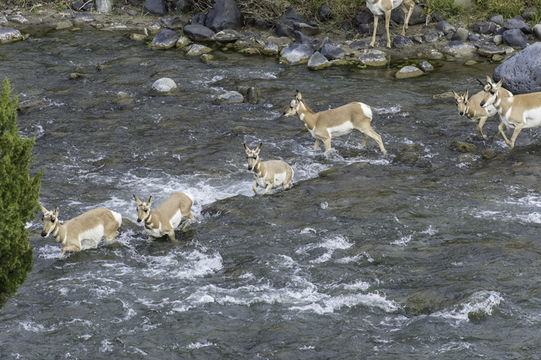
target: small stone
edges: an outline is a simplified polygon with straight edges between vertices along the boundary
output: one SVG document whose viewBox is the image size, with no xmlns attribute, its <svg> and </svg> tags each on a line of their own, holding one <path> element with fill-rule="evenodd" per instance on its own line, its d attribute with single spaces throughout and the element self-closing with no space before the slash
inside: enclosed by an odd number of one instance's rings
<svg viewBox="0 0 541 360">
<path fill-rule="evenodd" d="M 177 41 L 175 46 L 178 48 L 184 48 L 191 44 L 192 42 L 188 37 L 184 36 L 180 36 L 178 40 Z"/>
<path fill-rule="evenodd" d="M 273 56 L 278 55 L 279 51 L 279 47 L 277 44 L 270 40 L 267 40 L 265 43 L 263 50 L 262 48 L 262 52 L 264 55 Z"/>
<path fill-rule="evenodd" d="M 206 46 L 199 44 L 192 44 L 186 47 L 186 55 L 191 56 L 198 56 L 209 53 L 213 50 L 212 49 Z"/>
<path fill-rule="evenodd" d="M 460 41 L 450 41 L 447 45 L 442 48 L 443 52 L 454 57 L 459 58 L 472 57 L 475 55 L 477 48 L 473 45 L 468 43 L 464 43 Z"/>
<path fill-rule="evenodd" d="M 152 42 L 151 47 L 153 49 L 160 49 L 162 50 L 169 49 L 175 46 L 180 36 L 173 30 L 167 29 L 162 29 L 157 33 Z"/>
<path fill-rule="evenodd" d="M 491 58 L 493 62 L 501 62 L 506 58 L 502 55 L 500 54 L 496 54 L 491 57 L 493 58 Z"/>
<path fill-rule="evenodd" d="M 239 40 L 242 36 L 239 32 L 232 29 L 226 29 L 219 32 L 214 35 L 214 39 L 219 42 L 224 43 L 233 42 Z"/>
<path fill-rule="evenodd" d="M 73 23 L 72 22 L 68 20 L 64 20 L 57 23 L 55 29 L 57 30 L 61 30 L 68 29 L 73 27 Z"/>
<path fill-rule="evenodd" d="M 331 64 L 325 56 L 324 56 L 319 52 L 315 52 L 310 58 L 307 65 L 310 70 L 320 70 L 331 66 Z"/>
<path fill-rule="evenodd" d="M 458 28 L 453 37 L 453 40 L 458 40 L 463 41 L 463 42 L 468 40 L 469 32 L 467 29 L 461 27 L 459 28 Z"/>
<path fill-rule="evenodd" d="M 216 100 L 216 104 L 229 104 L 242 103 L 244 102 L 244 98 L 242 94 L 236 91 L 227 91 L 217 96 Z"/>
<path fill-rule="evenodd" d="M 20 31 L 16 29 L 12 28 L 0 28 L 0 44 L 8 43 L 10 42 L 14 42 L 23 39 L 23 37 Z"/>
<path fill-rule="evenodd" d="M 213 54 L 208 53 L 200 56 L 201 63 L 202 62 L 206 64 L 208 64 L 211 63 L 215 58 Z"/>
<path fill-rule="evenodd" d="M 403 79 L 417 77 L 422 75 L 425 73 L 420 69 L 415 66 L 410 65 L 406 66 L 405 66 L 398 71 L 394 76 L 398 79 Z"/>
<path fill-rule="evenodd" d="M 429 62 L 425 60 L 421 60 L 418 64 L 419 68 L 424 72 L 430 72 L 434 70 L 434 69 L 433 65 L 429 63 Z"/>
<path fill-rule="evenodd" d="M 476 61 L 471 59 L 471 60 L 466 61 L 464 64 L 464 65 L 468 66 L 472 66 L 477 64 L 478 62 Z"/>
<path fill-rule="evenodd" d="M 178 88 L 176 84 L 172 79 L 168 78 L 161 78 L 157 80 L 152 84 L 152 89 L 161 94 L 169 94 L 177 90 Z"/>
<path fill-rule="evenodd" d="M 131 40 L 140 41 L 146 40 L 147 36 L 143 34 L 132 33 L 131 35 L 130 33 L 130 38 Z"/>
<path fill-rule="evenodd" d="M 252 55 L 260 55 L 261 53 L 259 49 L 257 48 L 252 47 L 249 47 L 239 50 L 240 55 L 241 54 L 254 56 Z"/>
<path fill-rule="evenodd" d="M 436 29 L 441 31 L 445 33 L 446 34 L 457 31 L 456 30 L 456 28 L 447 22 L 445 21 L 441 21 L 436 25 Z"/>
<path fill-rule="evenodd" d="M 495 35 L 493 39 L 494 44 L 497 45 L 501 45 L 503 42 L 503 36 L 501 35 Z"/>
<path fill-rule="evenodd" d="M 432 48 L 430 48 L 424 53 L 424 57 L 428 58 L 430 60 L 440 60 L 444 58 L 444 54 L 443 54 L 437 50 Z"/>
<path fill-rule="evenodd" d="M 430 43 L 438 41 L 439 37 L 439 33 L 435 31 L 431 30 L 432 31 L 429 31 L 423 35 L 423 38 L 425 42 L 429 42 Z"/>
<path fill-rule="evenodd" d="M 533 31 L 537 40 L 541 41 L 541 23 L 534 26 Z"/>
<path fill-rule="evenodd" d="M 465 142 L 459 141 L 453 141 L 450 146 L 451 148 L 460 152 L 467 153 L 471 153 L 476 151 L 478 147 L 473 144 Z"/>
<path fill-rule="evenodd" d="M 489 17 L 489 21 L 496 23 L 498 25 L 503 26 L 504 24 L 504 19 L 502 15 L 498 14 L 497 14 Z"/>
<path fill-rule="evenodd" d="M 125 92 L 119 92 L 117 95 L 117 96 L 112 102 L 116 104 L 124 106 L 133 104 L 135 101 L 131 95 Z"/>
<path fill-rule="evenodd" d="M 398 48 L 404 48 L 413 46 L 413 41 L 407 37 L 403 36 L 397 36 L 393 39 L 392 43 L 393 47 Z"/>
<path fill-rule="evenodd" d="M 298 64 L 307 63 L 309 59 L 313 54 L 313 50 L 311 46 L 306 44 L 294 44 L 282 49 L 281 54 L 280 61 L 293 65 Z"/>
<path fill-rule="evenodd" d="M 252 86 L 239 86 L 237 90 L 240 93 L 244 96 L 246 102 L 252 104 L 257 104 L 259 101 L 259 90 L 256 88 Z"/>
<path fill-rule="evenodd" d="M 20 24 L 23 24 L 28 23 L 28 20 L 24 17 L 22 15 L 16 14 L 18 15 L 8 16 L 7 19 L 8 21 L 13 22 Z"/>
<path fill-rule="evenodd" d="M 365 49 L 359 59 L 364 65 L 376 67 L 386 66 L 389 62 L 389 60 L 386 53 L 380 50 L 374 49 Z"/>
<path fill-rule="evenodd" d="M 69 79 L 72 80 L 83 78 L 86 76 L 84 74 L 75 72 L 76 73 L 72 73 L 69 75 Z"/>
</svg>

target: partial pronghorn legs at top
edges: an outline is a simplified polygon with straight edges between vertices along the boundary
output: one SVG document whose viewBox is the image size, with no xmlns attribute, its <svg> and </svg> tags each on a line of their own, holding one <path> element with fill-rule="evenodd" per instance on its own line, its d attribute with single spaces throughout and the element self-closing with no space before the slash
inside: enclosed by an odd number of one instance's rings
<svg viewBox="0 0 541 360">
<path fill-rule="evenodd" d="M 374 15 L 374 25 L 373 34 L 370 46 L 374 47 L 376 36 L 379 16 L 385 15 L 385 24 L 387 40 L 387 47 L 391 48 L 391 43 L 389 30 L 389 26 L 392 10 L 402 5 L 405 16 L 405 20 L 401 35 L 405 36 L 409 21 L 415 5 L 414 0 L 366 0 L 366 4 L 368 8 Z M 409 7 L 409 11 L 405 9 L 404 5 Z"/>
</svg>

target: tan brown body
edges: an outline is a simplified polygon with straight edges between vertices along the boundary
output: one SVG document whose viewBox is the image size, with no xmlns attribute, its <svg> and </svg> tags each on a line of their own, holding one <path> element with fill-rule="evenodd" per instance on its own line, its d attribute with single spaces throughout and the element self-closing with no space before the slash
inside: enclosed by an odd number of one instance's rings
<svg viewBox="0 0 541 360">
<path fill-rule="evenodd" d="M 481 104 L 483 107 L 494 106 L 500 115 L 501 122 L 498 128 L 507 145 L 512 149 L 518 136 L 522 129 L 529 128 L 541 127 L 541 92 L 515 95 L 502 87 L 502 80 L 495 84 L 492 79 L 487 76 L 487 84 L 484 89 L 489 98 Z M 512 136 L 509 141 L 503 129 L 504 126 L 508 128 L 514 128 Z"/>
<path fill-rule="evenodd" d="M 151 211 L 152 195 L 147 202 L 143 202 L 138 199 L 136 195 L 132 195 L 137 203 L 138 217 L 138 222 L 144 221 L 144 228 L 150 238 L 158 238 L 168 234 L 170 241 L 176 241 L 174 231 L 180 224 L 183 217 L 189 218 L 182 227 L 183 232 L 194 217 L 191 211 L 193 203 L 192 198 L 186 194 L 181 192 L 175 192 L 155 209 Z"/>
<path fill-rule="evenodd" d="M 315 113 L 308 107 L 302 97 L 301 93 L 297 91 L 295 98 L 291 101 L 289 107 L 284 111 L 284 116 L 290 116 L 297 115 L 304 124 L 311 134 L 316 139 L 313 150 L 317 150 L 320 140 L 324 143 L 326 153 L 331 149 L 331 138 L 348 134 L 351 130 L 356 129 L 365 135 L 361 144 L 361 150 L 366 144 L 368 137 L 374 139 L 378 144 L 380 149 L 385 156 L 387 154 L 380 135 L 371 128 L 372 112 L 370 106 L 360 102 L 353 102 L 336 108 Z"/>
<path fill-rule="evenodd" d="M 475 94 L 470 98 L 468 98 L 468 90 L 464 95 L 460 95 L 455 92 L 453 92 L 455 99 L 456 99 L 457 109 L 460 115 L 468 117 L 471 121 L 477 122 L 477 132 L 482 138 L 487 139 L 482 130 L 482 129 L 488 118 L 493 116 L 498 112 L 493 106 L 489 106 L 486 108 L 481 107 L 481 103 L 487 98 L 487 95 L 483 90 Z"/>
<path fill-rule="evenodd" d="M 257 187 L 260 186 L 265 188 L 263 195 L 267 194 L 273 187 L 283 186 L 284 190 L 292 187 L 293 169 L 286 162 L 279 160 L 260 161 L 259 154 L 262 144 L 259 144 L 257 148 L 253 150 L 249 148 L 244 144 L 245 151 L 247 155 L 248 163 L 248 169 L 253 170 L 255 182 L 252 188 L 255 194 L 257 195 Z"/>
<path fill-rule="evenodd" d="M 415 4 L 414 0 L 366 0 L 366 4 L 368 8 L 374 15 L 374 25 L 373 34 L 370 46 L 374 47 L 378 24 L 379 15 L 385 15 L 385 24 L 387 40 L 387 47 L 390 48 L 391 44 L 389 29 L 389 25 L 391 16 L 391 11 L 397 7 L 401 6 L 405 14 L 405 20 L 401 35 L 405 36 L 405 33 L 408 27 L 409 20 L 413 11 Z M 403 5 L 408 6 L 409 10 L 407 10 Z"/>
<path fill-rule="evenodd" d="M 45 237 L 52 233 L 57 242 L 61 242 L 63 246 L 61 250 L 63 254 L 65 251 L 74 252 L 81 251 L 83 242 L 89 242 L 89 247 L 96 247 L 103 236 L 107 242 L 112 241 L 117 235 L 117 231 L 122 222 L 122 218 L 120 214 L 105 208 L 96 208 L 80 215 L 62 224 L 58 221 L 58 208 L 53 211 L 49 211 L 40 205 L 43 215 L 44 227 L 41 235 Z"/>
</svg>

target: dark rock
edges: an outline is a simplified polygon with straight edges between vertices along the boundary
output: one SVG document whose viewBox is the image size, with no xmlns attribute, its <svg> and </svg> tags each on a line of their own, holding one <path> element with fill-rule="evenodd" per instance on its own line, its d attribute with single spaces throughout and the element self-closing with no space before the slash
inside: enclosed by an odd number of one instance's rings
<svg viewBox="0 0 541 360">
<path fill-rule="evenodd" d="M 434 69 L 433 65 L 429 63 L 429 62 L 425 60 L 421 60 L 418 64 L 419 68 L 424 72 L 430 72 L 434 70 Z"/>
<path fill-rule="evenodd" d="M 439 37 L 439 33 L 438 32 L 433 30 L 428 30 L 423 36 L 423 40 L 426 42 L 434 42 L 438 41 Z"/>
<path fill-rule="evenodd" d="M 467 29 L 461 27 L 457 29 L 457 30 L 453 35 L 452 40 L 458 40 L 463 41 L 463 42 L 468 40 L 469 32 Z"/>
<path fill-rule="evenodd" d="M 475 22 L 473 26 L 473 31 L 480 34 L 492 34 L 496 32 L 497 28 L 497 24 L 493 22 Z"/>
<path fill-rule="evenodd" d="M 307 34 L 311 36 L 316 35 L 319 33 L 319 29 L 316 25 L 299 22 L 295 22 L 293 25 L 293 28 L 298 31 L 300 31 Z"/>
<path fill-rule="evenodd" d="M 307 66 L 310 70 L 318 70 L 331 66 L 331 64 L 327 59 L 327 58 L 320 53 L 319 52 L 315 52 L 309 59 Z"/>
<path fill-rule="evenodd" d="M 230 29 L 226 29 L 219 32 L 215 34 L 214 39 L 216 41 L 223 43 L 227 43 L 234 42 L 242 38 L 242 36 L 238 31 Z"/>
<path fill-rule="evenodd" d="M 324 22 L 330 19 L 332 15 L 330 7 L 328 3 L 326 1 L 320 8 L 318 12 L 318 17 L 320 21 Z"/>
<path fill-rule="evenodd" d="M 424 155 L 424 149 L 419 145 L 414 144 L 412 145 L 408 145 L 403 148 L 395 157 L 392 162 L 395 163 L 400 163 L 405 164 L 427 168 L 432 167 L 429 161 L 421 157 Z"/>
<path fill-rule="evenodd" d="M 252 104 L 257 104 L 259 101 L 259 90 L 256 88 L 252 86 L 239 86 L 238 88 L 238 92 L 242 94 L 244 97 L 246 102 Z"/>
<path fill-rule="evenodd" d="M 235 1 L 236 0 L 215 0 L 213 8 L 207 14 L 204 25 L 216 32 L 226 29 L 237 29 L 242 27 L 243 21 L 242 15 Z"/>
<path fill-rule="evenodd" d="M 370 24 L 360 24 L 358 28 L 360 34 L 371 34 L 373 30 L 373 26 Z"/>
<path fill-rule="evenodd" d="M 424 24 L 426 21 L 426 13 L 422 6 L 416 4 L 409 20 L 409 25 L 413 25 Z M 391 15 L 391 19 L 395 22 L 402 24 L 405 22 L 405 18 L 407 14 L 406 15 L 400 6 L 392 11 Z"/>
<path fill-rule="evenodd" d="M 276 25 L 275 30 L 275 35 L 278 37 L 286 37 L 293 38 L 293 28 L 285 24 L 281 23 L 280 23 Z"/>
<path fill-rule="evenodd" d="M 184 0 L 168 0 L 166 4 L 167 9 L 170 13 L 179 15 L 182 14 L 187 13 L 190 9 L 190 5 L 188 1 Z"/>
<path fill-rule="evenodd" d="M 369 43 L 365 41 L 363 41 L 357 40 L 359 41 L 354 41 L 349 44 L 349 47 L 353 50 L 355 50 L 368 47 L 369 45 Z"/>
<path fill-rule="evenodd" d="M 144 9 L 153 14 L 162 15 L 166 14 L 165 0 L 145 0 L 144 7 Z"/>
<path fill-rule="evenodd" d="M 493 43 L 489 42 L 484 42 L 486 43 L 479 44 L 481 45 L 478 49 L 478 53 L 483 56 L 491 58 L 495 55 L 500 55 L 505 53 L 505 49 L 499 47 Z"/>
<path fill-rule="evenodd" d="M 374 17 L 372 13 L 368 10 L 363 10 L 365 11 L 358 12 L 353 19 L 353 23 L 357 26 L 359 26 L 363 24 L 372 24 L 373 22 Z"/>
<path fill-rule="evenodd" d="M 481 35 L 477 33 L 470 33 L 468 37 L 468 39 L 469 41 L 474 43 L 480 41 L 481 39 Z"/>
<path fill-rule="evenodd" d="M 496 23 L 498 25 L 503 26 L 504 24 L 504 20 L 503 16 L 499 14 L 496 14 L 489 17 L 489 21 Z"/>
<path fill-rule="evenodd" d="M 445 21 L 441 21 L 436 25 L 436 29 L 441 31 L 445 33 L 446 34 L 457 31 L 456 30 L 456 28 L 452 25 Z"/>
<path fill-rule="evenodd" d="M 508 59 L 494 70 L 493 78 L 497 81 L 503 78 L 503 86 L 514 94 L 520 94 L 524 93 L 537 92 L 541 91 L 541 43 L 538 42 L 529 46 Z"/>
<path fill-rule="evenodd" d="M 537 40 L 541 41 L 541 23 L 536 25 L 535 25 L 533 29 L 535 36 L 537 39 Z"/>
<path fill-rule="evenodd" d="M 513 29 L 509 30 L 506 30 L 503 34 L 503 38 L 504 42 L 513 47 L 520 48 L 524 48 L 529 45 L 528 44 L 527 38 L 524 34 L 520 29 Z"/>
<path fill-rule="evenodd" d="M 183 30 L 185 35 L 192 41 L 212 41 L 215 34 L 214 31 L 203 25 L 197 24 L 191 24 L 185 26 Z"/>
<path fill-rule="evenodd" d="M 280 23 L 288 25 L 292 27 L 294 23 L 298 22 L 302 23 L 306 23 L 306 21 L 304 17 L 299 13 L 297 11 L 295 8 L 289 7 L 285 12 L 279 19 Z"/>
<path fill-rule="evenodd" d="M 175 46 L 178 39 L 179 39 L 179 35 L 175 31 L 168 29 L 162 29 L 155 36 L 151 45 L 152 49 L 167 49 L 171 48 Z"/>
<path fill-rule="evenodd" d="M 350 31 L 353 27 L 351 22 L 349 21 L 345 21 L 343 22 L 342 22 L 340 26 L 342 30 L 346 31 Z"/>
<path fill-rule="evenodd" d="M 337 46 L 336 46 L 329 44 L 325 44 L 321 47 L 320 52 L 321 54 L 328 59 L 331 60 L 339 59 L 345 56 L 345 53 L 343 49 Z"/>
<path fill-rule="evenodd" d="M 467 153 L 471 153 L 476 151 L 478 147 L 474 145 L 466 142 L 458 141 L 453 141 L 450 145 L 451 149 L 453 149 L 460 152 Z"/>
<path fill-rule="evenodd" d="M 504 23 L 504 28 L 509 30 L 514 29 L 518 29 L 527 34 L 531 34 L 532 30 L 530 26 L 526 23 L 524 21 L 520 16 L 517 16 L 517 17 L 507 20 L 505 24 Z"/>
<path fill-rule="evenodd" d="M 205 24 L 206 16 L 208 15 L 202 12 L 199 12 L 194 15 L 191 20 L 191 24 L 198 24 L 203 25 Z"/>
<path fill-rule="evenodd" d="M 83 0 L 79 1 L 72 2 L 70 6 L 73 10 L 78 11 L 90 11 L 94 9 L 94 3 L 93 1 L 87 2 L 89 1 L 81 1 Z"/>
<path fill-rule="evenodd" d="M 413 41 L 407 37 L 403 36 L 397 36 L 393 39 L 392 43 L 393 47 L 398 48 L 404 48 L 413 46 Z"/>
<path fill-rule="evenodd" d="M 164 27 L 170 29 L 181 29 L 186 25 L 186 21 L 185 20 L 178 17 L 163 17 L 165 18 L 160 18 L 160 24 Z"/>
<path fill-rule="evenodd" d="M 295 30 L 294 33 L 294 38 L 296 43 L 301 44 L 306 44 L 312 46 L 313 46 L 314 42 L 314 39 L 308 36 L 303 34 L 301 31 Z"/>
<path fill-rule="evenodd" d="M 528 7 L 523 11 L 522 16 L 525 19 L 529 21 L 536 20 L 539 15 L 538 9 L 535 7 Z"/>
</svg>

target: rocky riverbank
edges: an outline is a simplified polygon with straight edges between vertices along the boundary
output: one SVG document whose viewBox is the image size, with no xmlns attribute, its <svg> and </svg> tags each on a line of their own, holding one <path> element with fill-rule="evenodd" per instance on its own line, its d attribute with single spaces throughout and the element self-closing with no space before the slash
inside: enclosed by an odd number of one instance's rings
<svg viewBox="0 0 541 360">
<path fill-rule="evenodd" d="M 205 62 L 214 62 L 213 50 L 235 51 L 248 55 L 270 56 L 286 64 L 307 66 L 310 70 L 321 70 L 331 66 L 388 67 L 396 68 L 396 78 L 406 78 L 420 76 L 437 68 L 441 61 L 460 62 L 467 66 L 480 62 L 502 62 L 518 51 L 541 39 L 541 24 L 529 25 L 535 18 L 531 8 L 522 15 L 511 19 L 505 19 L 500 15 L 493 15 L 484 21 L 475 22 L 469 26 L 463 22 L 451 23 L 437 14 L 427 21 L 424 9 L 416 5 L 406 36 L 396 36 L 400 30 L 398 26 L 391 27 L 393 46 L 389 49 L 385 47 L 383 24 L 378 27 L 378 41 L 374 49 L 369 46 L 373 18 L 371 13 L 366 9 L 354 15 L 352 20 L 341 24 L 339 28 L 330 28 L 325 23 L 325 14 L 333 10 L 326 4 L 321 8 L 317 19 L 307 19 L 291 7 L 272 23 L 261 21 L 246 23 L 234 0 L 219 0 L 214 3 L 214 7 L 206 13 L 184 14 L 177 8 L 176 14 L 156 15 L 151 12 L 163 13 L 165 9 L 155 11 L 145 2 L 144 6 L 118 6 L 107 12 L 99 12 L 86 1 L 86 7 L 73 5 L 71 9 L 60 11 L 56 8 L 41 6 L 28 9 L 5 9 L 0 12 L 0 44 L 22 40 L 30 36 L 38 36 L 54 30 L 75 31 L 88 27 L 104 31 L 123 31 L 134 40 L 143 42 L 157 50 L 178 49 Z M 403 23 L 404 17 L 401 9 L 395 9 L 392 19 L 395 24 Z"/>
</svg>

